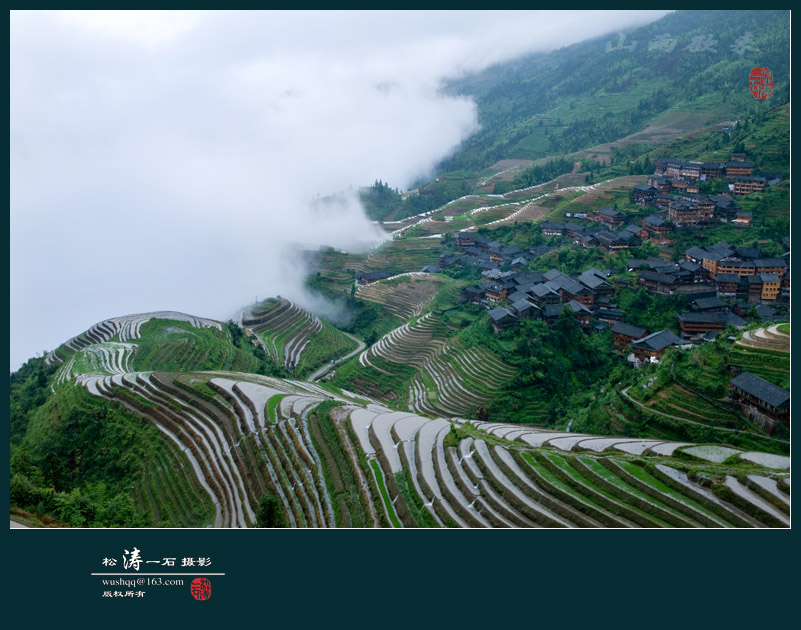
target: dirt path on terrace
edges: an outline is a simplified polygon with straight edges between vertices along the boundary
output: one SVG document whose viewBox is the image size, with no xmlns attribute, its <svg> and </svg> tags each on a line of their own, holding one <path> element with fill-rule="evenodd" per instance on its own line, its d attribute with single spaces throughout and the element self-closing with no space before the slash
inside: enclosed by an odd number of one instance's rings
<svg viewBox="0 0 801 630">
<path fill-rule="evenodd" d="M 350 353 L 323 366 L 313 373 L 307 378 L 307 382 L 313 382 L 318 380 L 330 370 L 341 363 L 364 350 L 366 346 L 364 342 L 352 335 L 343 331 L 342 331 L 345 335 L 355 341 L 358 345 L 356 349 Z"/>
<path fill-rule="evenodd" d="M 718 431 L 722 431 L 735 433 L 748 434 L 757 437 L 779 442 L 789 444 L 789 440 L 780 439 L 758 434 L 750 431 L 725 428 L 689 420 L 689 419 L 665 413 L 651 408 L 637 401 L 629 396 L 628 392 L 630 385 L 620 392 L 627 400 L 649 412 L 673 419 Z"/>
</svg>

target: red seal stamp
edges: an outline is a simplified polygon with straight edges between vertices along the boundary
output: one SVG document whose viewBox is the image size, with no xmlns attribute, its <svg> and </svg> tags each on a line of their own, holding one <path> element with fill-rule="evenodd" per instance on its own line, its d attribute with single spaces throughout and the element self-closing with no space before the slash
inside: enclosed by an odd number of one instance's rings
<svg viewBox="0 0 801 630">
<path fill-rule="evenodd" d="M 195 600 L 204 601 L 209 599 L 211 595 L 211 582 L 206 578 L 196 578 L 191 582 L 190 591 Z"/>
<path fill-rule="evenodd" d="M 772 95 L 773 87 L 773 78 L 772 71 L 766 67 L 756 67 L 751 72 L 749 76 L 749 88 L 756 99 L 766 99 Z"/>
</svg>

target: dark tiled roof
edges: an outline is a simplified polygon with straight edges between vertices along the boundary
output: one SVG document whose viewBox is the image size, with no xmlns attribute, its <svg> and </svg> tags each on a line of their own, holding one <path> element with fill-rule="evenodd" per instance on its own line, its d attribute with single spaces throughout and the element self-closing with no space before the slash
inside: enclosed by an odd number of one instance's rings
<svg viewBox="0 0 801 630">
<path fill-rule="evenodd" d="M 523 273 L 515 274 L 514 281 L 519 285 L 528 285 L 538 283 L 543 281 L 544 275 L 542 272 L 527 272 Z"/>
<path fill-rule="evenodd" d="M 512 303 L 512 307 L 516 312 L 520 313 L 532 310 L 538 310 L 538 307 L 523 299 L 524 300 L 519 300 Z"/>
<path fill-rule="evenodd" d="M 489 315 L 493 322 L 498 323 L 504 321 L 515 321 L 518 319 L 509 311 L 503 307 L 499 307 L 489 311 Z"/>
<path fill-rule="evenodd" d="M 703 259 L 707 253 L 706 249 L 696 246 L 692 246 L 686 250 L 685 255 L 698 260 Z"/>
<path fill-rule="evenodd" d="M 561 313 L 565 305 L 559 304 L 545 305 L 542 310 L 543 316 L 546 318 L 558 317 Z"/>
<path fill-rule="evenodd" d="M 666 216 L 658 214 L 654 214 L 644 217 L 643 221 L 654 226 L 660 226 L 666 223 Z"/>
<path fill-rule="evenodd" d="M 578 277 L 578 281 L 586 286 L 591 289 L 596 289 L 599 287 L 611 287 L 608 282 L 594 273 L 584 272 Z"/>
<path fill-rule="evenodd" d="M 632 258 L 627 260 L 627 268 L 632 269 L 636 269 L 644 265 L 651 269 L 661 266 L 665 265 L 666 261 L 659 259 L 636 259 Z"/>
<path fill-rule="evenodd" d="M 652 334 L 631 343 L 630 346 L 656 351 L 661 350 L 671 345 L 681 345 L 683 341 L 669 330 L 664 330 Z"/>
<path fill-rule="evenodd" d="M 709 297 L 707 298 L 699 298 L 694 300 L 695 304 L 698 309 L 703 310 L 715 308 L 721 308 L 726 306 L 719 298 L 715 297 Z"/>
<path fill-rule="evenodd" d="M 731 245 L 724 241 L 722 241 L 712 245 L 705 248 L 709 251 L 720 251 L 730 253 L 733 249 Z"/>
<path fill-rule="evenodd" d="M 758 304 L 755 309 L 762 321 L 773 321 L 776 317 L 776 311 L 772 308 L 766 305 L 762 304 Z"/>
<path fill-rule="evenodd" d="M 780 258 L 770 258 L 766 259 L 758 259 L 753 261 L 754 266 L 758 268 L 771 267 L 786 267 L 787 265 L 786 261 Z"/>
<path fill-rule="evenodd" d="M 543 297 L 547 295 L 558 295 L 553 289 L 546 284 L 541 283 L 533 286 L 530 291 L 532 295 L 536 295 L 538 297 Z"/>
<path fill-rule="evenodd" d="M 747 323 L 743 319 L 733 313 L 717 312 L 700 312 L 696 313 L 688 312 L 678 314 L 679 321 L 690 323 L 715 323 L 732 324 L 736 326 L 743 326 Z"/>
<path fill-rule="evenodd" d="M 358 276 L 361 280 L 366 281 L 373 281 L 388 278 L 392 275 L 389 271 L 385 270 L 370 272 L 362 274 Z"/>
<path fill-rule="evenodd" d="M 674 284 L 677 280 L 675 276 L 647 271 L 643 271 L 639 274 L 641 279 L 659 283 L 662 284 Z"/>
<path fill-rule="evenodd" d="M 519 301 L 524 300 L 529 297 L 527 294 L 521 291 L 515 291 L 509 295 L 507 299 L 508 299 L 510 303 L 518 302 Z"/>
<path fill-rule="evenodd" d="M 625 314 L 624 312 L 616 310 L 600 308 L 597 312 L 598 317 L 613 317 L 622 318 Z"/>
<path fill-rule="evenodd" d="M 762 252 L 759 248 L 743 247 L 738 247 L 736 250 L 736 254 L 744 258 L 753 259 L 758 259 L 762 257 Z"/>
<path fill-rule="evenodd" d="M 632 338 L 636 340 L 642 338 L 648 330 L 646 329 L 631 325 L 622 322 L 618 322 L 611 328 L 612 332 L 624 335 Z"/>
<path fill-rule="evenodd" d="M 592 293 L 589 289 L 573 279 L 566 276 L 557 277 L 550 281 L 552 283 L 570 295 L 578 295 Z"/>
<path fill-rule="evenodd" d="M 749 372 L 743 372 L 739 375 L 731 380 L 731 384 L 760 400 L 767 403 L 775 408 L 779 408 L 789 403 L 791 393 Z"/>
<path fill-rule="evenodd" d="M 575 300 L 571 300 L 565 305 L 570 309 L 575 312 L 582 312 L 590 314 L 593 312 L 584 305 L 580 303 Z"/>
</svg>

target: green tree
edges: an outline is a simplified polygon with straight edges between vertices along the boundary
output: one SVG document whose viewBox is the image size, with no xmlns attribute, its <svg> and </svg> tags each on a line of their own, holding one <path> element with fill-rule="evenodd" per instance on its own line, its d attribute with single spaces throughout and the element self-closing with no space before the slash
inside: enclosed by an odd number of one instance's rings
<svg viewBox="0 0 801 630">
<path fill-rule="evenodd" d="M 268 528 L 274 528 L 287 527 L 287 520 L 280 500 L 274 492 L 261 496 L 257 513 L 257 523 L 259 527 Z"/>
</svg>

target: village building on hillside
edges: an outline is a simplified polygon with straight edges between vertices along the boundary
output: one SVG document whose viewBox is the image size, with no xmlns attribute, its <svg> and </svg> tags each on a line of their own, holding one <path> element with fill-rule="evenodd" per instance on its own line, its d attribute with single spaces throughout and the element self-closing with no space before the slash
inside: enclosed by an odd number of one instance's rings
<svg viewBox="0 0 801 630">
<path fill-rule="evenodd" d="M 614 228 L 622 226 L 626 218 L 624 214 L 613 208 L 602 208 L 602 209 L 593 214 L 591 218 L 595 221 Z"/>
<path fill-rule="evenodd" d="M 740 227 L 750 227 L 753 217 L 753 213 L 746 211 L 741 210 L 737 212 L 735 218 L 730 222 L 734 225 Z"/>
<path fill-rule="evenodd" d="M 644 217 L 642 226 L 648 232 L 648 237 L 661 244 L 666 244 L 668 237 L 673 228 L 671 224 L 667 219 L 666 213 L 657 213 Z"/>
<path fill-rule="evenodd" d="M 774 431 L 777 422 L 783 422 L 789 426 L 790 416 L 790 392 L 783 389 L 758 376 L 746 371 L 742 373 L 730 381 L 732 392 L 732 399 L 741 405 L 742 410 L 760 426 L 770 433 Z"/>
<path fill-rule="evenodd" d="M 721 331 L 728 325 L 733 325 L 737 330 L 744 328 L 746 323 L 742 318 L 733 313 L 721 312 L 686 312 L 684 313 L 678 313 L 678 317 L 681 333 L 684 338 L 697 338 L 702 336 L 711 331 Z"/>
<path fill-rule="evenodd" d="M 551 270 L 545 274 L 546 284 L 553 290 L 559 294 L 563 302 L 574 300 L 587 306 L 592 307 L 594 300 L 594 292 L 575 280 L 556 270 Z"/>
<path fill-rule="evenodd" d="M 693 304 L 696 310 L 700 312 L 722 312 L 728 310 L 728 306 L 717 297 L 700 297 L 693 300 Z"/>
<path fill-rule="evenodd" d="M 357 275 L 356 278 L 359 283 L 363 285 L 369 284 L 391 277 L 392 273 L 387 270 L 382 270 L 380 271 L 370 272 Z"/>
<path fill-rule="evenodd" d="M 640 184 L 635 186 L 632 192 L 631 198 L 634 203 L 643 207 L 652 204 L 656 196 L 660 191 L 660 189 L 653 185 L 651 185 L 649 180 L 649 184 L 645 185 Z"/>
<path fill-rule="evenodd" d="M 471 232 L 458 232 L 455 236 L 455 242 L 458 250 L 460 250 L 466 247 L 471 247 L 475 245 L 475 234 Z"/>
<path fill-rule="evenodd" d="M 759 275 L 748 276 L 746 280 L 748 284 L 748 303 L 759 303 L 767 301 L 774 301 L 778 298 L 781 287 L 781 279 L 775 274 L 757 274 Z"/>
<path fill-rule="evenodd" d="M 589 308 L 583 304 L 575 300 L 571 300 L 566 303 L 565 307 L 571 310 L 579 324 L 584 328 L 590 327 L 591 325 L 593 314 Z"/>
<path fill-rule="evenodd" d="M 532 286 L 527 292 L 538 305 L 541 307 L 548 305 L 560 304 L 561 300 L 559 292 L 544 283 L 540 283 Z"/>
<path fill-rule="evenodd" d="M 540 225 L 541 233 L 545 236 L 561 236 L 564 232 L 565 228 L 564 224 L 556 222 L 548 221 L 542 221 Z"/>
<path fill-rule="evenodd" d="M 725 166 L 726 170 L 726 177 L 730 179 L 746 176 L 751 176 L 753 173 L 754 167 L 753 163 L 744 160 L 742 161 L 735 161 L 727 162 Z"/>
<path fill-rule="evenodd" d="M 599 321 L 611 326 L 623 320 L 625 316 L 624 312 L 618 310 L 605 308 L 599 308 L 596 312 L 596 317 Z"/>
<path fill-rule="evenodd" d="M 668 220 L 678 227 L 698 227 L 712 223 L 714 219 L 715 202 L 698 197 L 690 198 L 676 198 L 669 203 L 668 212 Z"/>
<path fill-rule="evenodd" d="M 669 347 L 676 346 L 681 346 L 684 342 L 669 330 L 663 330 L 653 333 L 635 341 L 630 344 L 634 357 L 634 364 L 639 365 L 650 362 L 653 363 L 657 362 L 664 354 Z"/>
<path fill-rule="evenodd" d="M 732 298 L 737 297 L 740 281 L 740 277 L 736 274 L 715 274 L 713 278 L 717 291 L 717 296 L 724 298 Z"/>
<path fill-rule="evenodd" d="M 517 317 L 522 320 L 525 319 L 541 319 L 541 310 L 538 306 L 534 304 L 528 299 L 520 299 L 511 303 L 512 310 Z"/>
<path fill-rule="evenodd" d="M 629 345 L 633 342 L 645 337 L 650 333 L 647 329 L 623 323 L 624 322 L 616 322 L 611 329 L 614 347 L 624 351 L 628 349 Z"/>
<path fill-rule="evenodd" d="M 504 307 L 498 307 L 489 311 L 489 317 L 496 334 L 519 323 L 518 318 Z"/>
<path fill-rule="evenodd" d="M 761 176 L 739 176 L 733 179 L 734 181 L 732 189 L 735 195 L 746 195 L 762 191 L 767 184 L 766 178 Z"/>
</svg>

